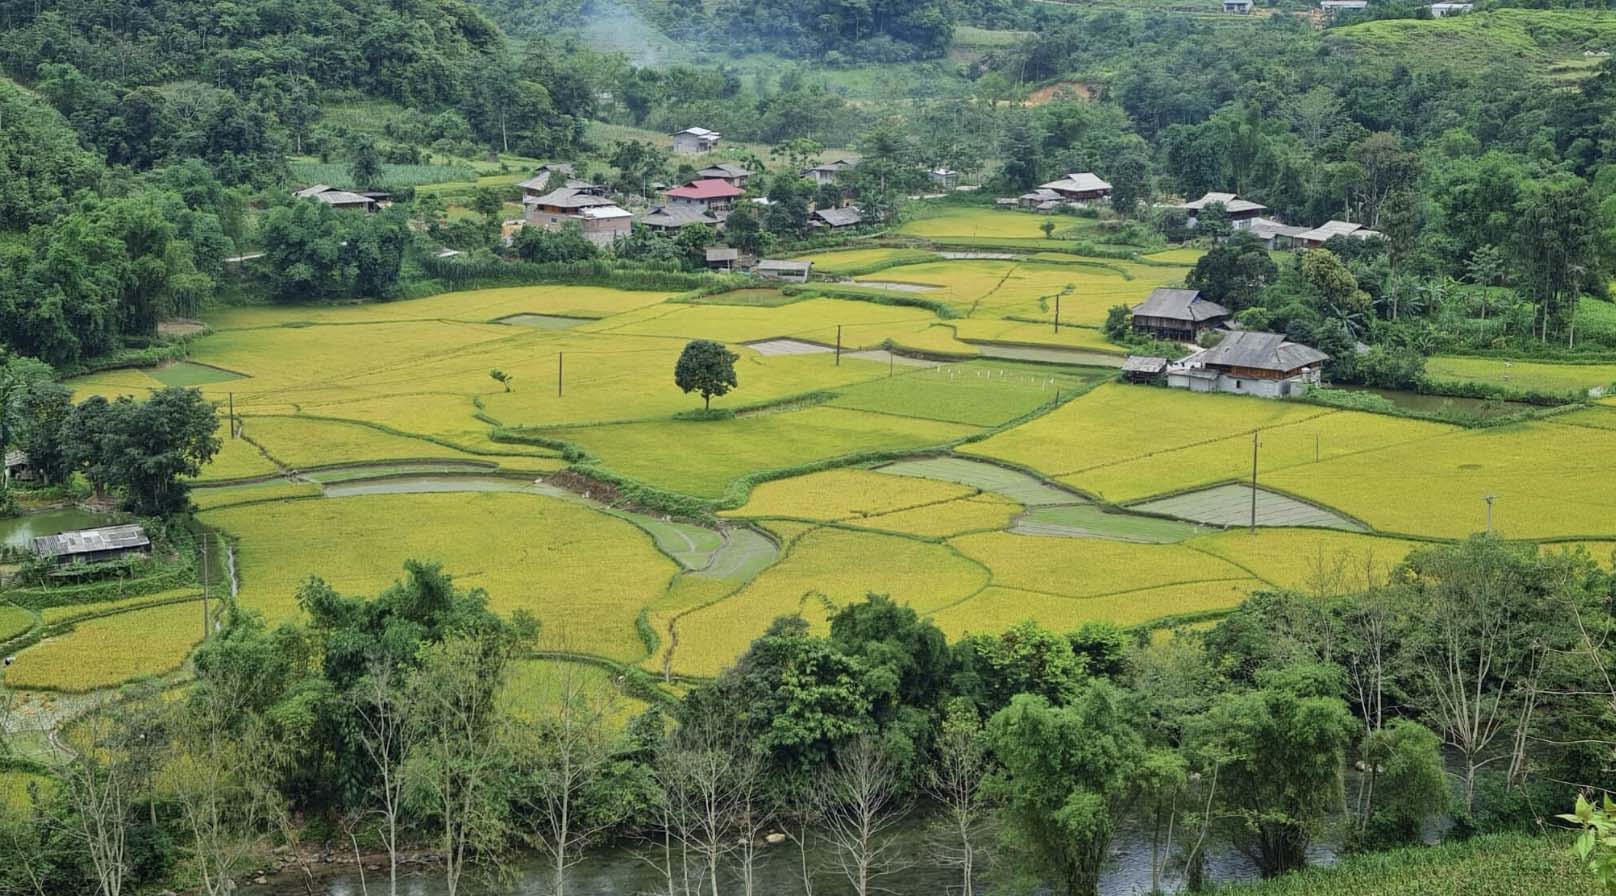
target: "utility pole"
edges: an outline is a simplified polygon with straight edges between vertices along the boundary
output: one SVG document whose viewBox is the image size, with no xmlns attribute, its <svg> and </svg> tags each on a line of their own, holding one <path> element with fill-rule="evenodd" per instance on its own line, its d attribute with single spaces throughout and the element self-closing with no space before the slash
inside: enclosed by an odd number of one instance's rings
<svg viewBox="0 0 1616 896">
<path fill-rule="evenodd" d="M 558 352 L 558 369 L 557 392 L 558 398 L 563 396 L 564 376 L 564 352 Z"/>
<path fill-rule="evenodd" d="M 889 378 L 893 377 L 895 370 L 895 354 L 889 347 L 888 351 L 889 355 Z"/>
<path fill-rule="evenodd" d="M 1490 493 L 1482 497 L 1487 506 L 1486 515 L 1486 531 L 1488 535 L 1493 535 L 1493 512 L 1494 502 L 1497 496 Z"/>
<path fill-rule="evenodd" d="M 1319 462 L 1320 458 L 1320 434 L 1316 432 L 1315 435 L 1315 463 Z"/>
<path fill-rule="evenodd" d="M 203 609 L 202 620 L 203 632 L 202 637 L 204 641 L 208 638 L 210 617 L 209 608 L 209 569 L 208 556 L 207 533 L 203 532 L 201 536 L 201 552 L 202 603 Z"/>
<path fill-rule="evenodd" d="M 1060 307 L 1062 295 L 1060 292 L 1055 295 L 1055 308 L 1053 326 L 1053 334 L 1059 335 L 1060 315 Z"/>
<path fill-rule="evenodd" d="M 236 417 L 234 410 L 233 395 L 233 391 L 228 393 L 229 399 L 229 421 L 231 438 L 233 439 L 237 437 L 239 433 Z"/>
<path fill-rule="evenodd" d="M 835 349 L 835 366 L 839 367 L 842 350 L 842 325 L 837 325 L 837 331 Z"/>
<path fill-rule="evenodd" d="M 1254 537 L 1257 532 L 1257 493 L 1259 431 L 1253 431 L 1251 493 L 1250 518 L 1250 532 Z"/>
</svg>

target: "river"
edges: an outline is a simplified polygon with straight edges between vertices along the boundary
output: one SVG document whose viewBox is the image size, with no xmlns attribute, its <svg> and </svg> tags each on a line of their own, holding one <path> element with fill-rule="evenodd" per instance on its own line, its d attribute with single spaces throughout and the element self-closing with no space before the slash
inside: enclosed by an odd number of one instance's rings
<svg viewBox="0 0 1616 896">
<path fill-rule="evenodd" d="M 568 893 L 574 896 L 650 896 L 666 890 L 660 872 L 650 863 L 656 856 L 619 848 L 595 850 L 569 871 Z M 942 896 L 960 891 L 958 871 L 930 860 L 935 842 L 924 821 L 911 820 L 894 829 L 900 863 L 912 863 L 878 881 L 884 893 L 894 896 Z M 1151 844 L 1148 833 L 1130 825 L 1121 830 L 1111 843 L 1111 861 L 1100 882 L 1100 896 L 1143 896 L 1150 891 Z M 754 892 L 768 896 L 801 896 L 804 892 L 800 872 L 801 857 L 793 842 L 761 849 Z M 476 896 L 542 896 L 550 891 L 549 869 L 539 857 L 531 854 L 517 861 L 510 879 L 494 886 L 466 890 Z M 326 874 L 317 873 L 316 896 L 366 896 L 365 883 L 373 896 L 383 896 L 387 890 L 386 870 L 366 872 L 362 885 L 360 872 L 350 865 Z M 1257 869 L 1247 858 L 1214 841 L 1207 853 L 1206 872 L 1208 881 L 1238 881 L 1258 878 Z M 820 896 L 842 896 L 851 889 L 836 875 L 834 854 L 822 844 L 809 850 L 809 863 L 814 869 L 814 893 Z M 401 896 L 447 896 L 439 868 L 413 868 L 400 883 Z M 247 886 L 238 891 L 244 896 L 307 896 L 301 875 L 284 874 L 268 884 Z M 1310 860 L 1317 864 L 1334 863 L 1336 854 L 1332 846 L 1320 844 L 1310 850 Z M 1182 862 L 1168 862 L 1166 888 L 1176 890 L 1184 868 Z M 722 881 L 719 892 L 725 896 L 740 892 L 737 880 Z M 982 893 L 988 890 L 986 877 L 979 880 Z"/>
</svg>

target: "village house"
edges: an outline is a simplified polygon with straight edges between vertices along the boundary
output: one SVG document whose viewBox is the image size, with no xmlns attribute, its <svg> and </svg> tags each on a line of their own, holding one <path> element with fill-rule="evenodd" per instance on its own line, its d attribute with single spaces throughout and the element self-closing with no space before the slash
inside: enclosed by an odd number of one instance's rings
<svg viewBox="0 0 1616 896">
<path fill-rule="evenodd" d="M 860 209 L 855 206 L 820 209 L 814 211 L 810 217 L 810 226 L 834 229 L 839 229 L 857 226 L 863 222 L 863 215 Z"/>
<path fill-rule="evenodd" d="M 141 526 L 136 523 L 65 532 L 33 538 L 31 549 L 34 554 L 58 563 L 86 562 L 91 563 L 114 559 L 134 553 L 149 553 L 152 544 Z"/>
<path fill-rule="evenodd" d="M 1003 204 L 1014 204 L 1027 209 L 1042 212 L 1053 212 L 1063 205 L 1065 201 L 1060 194 L 1048 189 L 1039 189 L 1021 195 L 1015 199 L 1007 202 L 1000 200 Z"/>
<path fill-rule="evenodd" d="M 1071 202 L 1085 202 L 1109 197 L 1113 186 L 1092 173 L 1083 172 L 1069 174 L 1064 178 L 1040 185 L 1040 190 L 1053 192 L 1061 199 Z"/>
<path fill-rule="evenodd" d="M 945 167 L 934 168 L 929 173 L 929 178 L 934 185 L 945 190 L 954 190 L 959 184 L 960 177 L 959 172 Z"/>
<path fill-rule="evenodd" d="M 1238 228 L 1247 222 L 1260 217 L 1268 208 L 1258 203 L 1239 198 L 1237 194 L 1220 192 L 1208 192 L 1200 198 L 1173 207 L 1188 212 L 1187 225 L 1192 228 L 1197 226 L 1199 213 L 1209 205 L 1222 205 L 1231 224 Z"/>
<path fill-rule="evenodd" d="M 1443 3 L 1432 3 L 1429 8 L 1432 17 L 1437 18 L 1472 12 L 1475 6 L 1471 3 L 1457 3 L 1445 2 Z"/>
<path fill-rule="evenodd" d="M 691 127 L 672 135 L 673 149 L 673 154 L 684 155 L 704 154 L 715 150 L 721 139 L 721 134 L 701 127 Z"/>
<path fill-rule="evenodd" d="M 800 261 L 765 259 L 758 262 L 751 271 L 755 276 L 765 279 L 788 282 L 804 283 L 808 281 L 812 265 L 810 261 Z"/>
<path fill-rule="evenodd" d="M 1166 373 L 1168 386 L 1202 392 L 1218 391 L 1272 398 L 1301 396 L 1321 381 L 1322 364 L 1330 356 L 1309 346 L 1287 341 L 1283 334 L 1237 330 L 1228 332 L 1218 344 L 1168 366 Z"/>
<path fill-rule="evenodd" d="M 317 184 L 293 193 L 296 198 L 313 199 L 339 210 L 355 210 L 374 213 L 380 206 L 380 200 L 387 198 L 387 193 L 364 193 L 342 190 L 323 184 Z"/>
<path fill-rule="evenodd" d="M 574 167 L 569 164 L 561 163 L 559 164 L 546 164 L 539 167 L 533 177 L 518 184 L 524 192 L 536 195 L 549 191 L 551 180 L 558 176 L 571 179 L 574 175 Z"/>
<path fill-rule="evenodd" d="M 697 177 L 701 179 L 714 179 L 723 181 L 737 188 L 744 189 L 752 173 L 742 166 L 732 163 L 725 162 L 703 168 L 697 172 Z"/>
<path fill-rule="evenodd" d="M 1368 0 L 1321 0 L 1319 7 L 1325 16 L 1333 18 L 1348 13 L 1365 11 L 1368 7 Z"/>
<path fill-rule="evenodd" d="M 1339 236 L 1357 239 L 1377 238 L 1383 236 L 1380 232 L 1368 229 L 1356 223 L 1332 220 L 1320 226 L 1295 235 L 1292 239 L 1295 244 L 1302 248 L 1319 248 L 1331 239 Z"/>
<path fill-rule="evenodd" d="M 1144 301 L 1132 308 L 1130 321 L 1133 332 L 1164 340 L 1193 342 L 1204 332 L 1225 323 L 1232 314 L 1228 308 L 1203 298 L 1197 289 L 1155 288 Z"/>
<path fill-rule="evenodd" d="M 691 205 L 664 205 L 654 207 L 640 217 L 640 223 L 652 230 L 665 233 L 679 230 L 690 226 L 703 225 L 716 229 L 720 228 L 722 223 L 721 219 L 703 207 Z"/>
<path fill-rule="evenodd" d="M 708 178 L 696 180 L 682 186 L 664 191 L 668 206 L 694 207 L 709 211 L 720 209 L 728 209 L 736 199 L 744 194 L 743 190 L 722 180 Z"/>
<path fill-rule="evenodd" d="M 1269 250 L 1289 248 L 1297 236 L 1308 231 L 1308 228 L 1286 225 L 1276 220 L 1262 217 L 1257 217 L 1243 223 L 1242 230 L 1258 238 Z"/>
<path fill-rule="evenodd" d="M 586 184 L 579 187 L 565 186 L 540 196 L 524 195 L 524 219 L 529 224 L 555 231 L 574 223 L 580 227 L 585 237 L 597 245 L 608 246 L 618 239 L 628 236 L 631 230 L 633 215 L 605 197 L 598 187 Z"/>
<path fill-rule="evenodd" d="M 856 161 L 843 158 L 815 166 L 802 172 L 803 176 L 812 179 L 816 185 L 821 186 L 832 184 L 841 173 L 856 166 Z"/>
<path fill-rule="evenodd" d="M 1224 13 L 1245 14 L 1250 14 L 1253 9 L 1253 0 L 1223 0 L 1222 6 Z"/>
<path fill-rule="evenodd" d="M 740 253 L 738 248 L 715 246 L 705 249 L 705 262 L 708 270 L 722 272 L 733 272 L 739 263 Z"/>
</svg>

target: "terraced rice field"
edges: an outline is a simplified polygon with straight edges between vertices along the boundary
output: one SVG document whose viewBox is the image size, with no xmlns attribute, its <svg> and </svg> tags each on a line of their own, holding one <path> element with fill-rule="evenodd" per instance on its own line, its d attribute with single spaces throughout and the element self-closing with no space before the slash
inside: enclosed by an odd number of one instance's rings
<svg viewBox="0 0 1616 896">
<path fill-rule="evenodd" d="M 1485 495 L 1494 495 L 1494 528 L 1505 536 L 1580 544 L 1606 559 L 1616 541 L 1615 401 L 1502 428 L 1475 429 L 1320 406 L 1111 384 L 1117 351 L 1096 328 L 1110 305 L 1138 303 L 1155 286 L 1180 282 L 1198 253 L 1171 249 L 1141 263 L 1071 256 L 1075 244 L 1041 240 L 1043 216 L 955 206 L 905 223 L 906 233 L 940 240 L 1012 243 L 1017 258 L 955 258 L 909 249 L 864 248 L 815 254 L 818 271 L 936 287 L 924 294 L 861 286 L 866 301 L 757 289 L 671 302 L 672 293 L 563 286 L 491 290 L 380 304 L 225 309 L 211 316 L 189 366 L 103 372 L 72 381 L 78 395 L 140 395 L 180 377 L 220 404 L 233 394 L 246 438 L 228 439 L 194 492 L 201 520 L 234 540 L 241 604 L 274 620 L 295 618 L 298 584 L 317 574 L 345 593 L 372 595 L 400 577 L 405 559 L 436 560 L 500 611 L 529 610 L 571 650 L 661 673 L 714 675 L 780 615 L 798 613 L 818 627 L 833 608 L 881 592 L 914 606 L 953 635 L 998 630 L 1030 618 L 1061 630 L 1098 618 L 1129 625 L 1227 610 L 1255 589 L 1288 588 L 1322 596 L 1385 577 L 1419 538 L 1460 538 L 1485 527 Z M 179 669 L 201 629 L 195 585 L 104 604 L 43 610 L 43 622 L 76 627 L 20 653 L 7 684 L 72 692 Z M 1616 365 L 1525 364 L 1438 357 L 1432 374 L 1559 392 L 1616 380 Z M 687 339 L 725 340 L 738 354 L 738 388 L 700 416 L 700 399 L 672 386 L 672 367 Z M 1253 436 L 1257 441 L 1260 531 L 1247 533 Z M 0 636 L 33 626 L 33 614 L 0 609 Z M 554 667 L 537 662 L 516 675 L 541 693 Z M 1056 332 L 1048 296 L 1071 284 Z M 949 310 L 881 303 L 923 297 Z M 488 377 L 493 367 L 512 375 L 510 390 Z M 1084 229 L 1091 222 L 1058 216 L 1058 226 Z M 555 478 L 566 467 L 601 479 Z M 929 356 L 895 358 L 889 345 Z"/>
</svg>

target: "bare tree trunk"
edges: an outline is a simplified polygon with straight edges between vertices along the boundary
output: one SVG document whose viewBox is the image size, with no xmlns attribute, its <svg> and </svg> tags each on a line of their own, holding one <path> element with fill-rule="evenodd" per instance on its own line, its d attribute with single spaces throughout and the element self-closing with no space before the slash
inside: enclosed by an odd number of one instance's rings
<svg viewBox="0 0 1616 896">
<path fill-rule="evenodd" d="M 902 816 L 905 807 L 899 800 L 895 770 L 889 760 L 872 739 L 861 737 L 842 749 L 836 762 L 819 783 L 818 792 L 822 801 L 826 835 L 835 851 L 838 864 L 856 896 L 870 896 L 878 879 L 908 866 L 900 861 L 890 830 Z"/>
<path fill-rule="evenodd" d="M 381 838 L 389 860 L 388 896 L 397 896 L 399 823 L 403 807 L 405 779 L 404 769 L 411 747 L 407 736 L 404 685 L 394 669 L 380 661 L 373 662 L 350 698 L 359 721 L 358 732 L 359 740 L 379 779 L 375 794 L 377 804 L 375 811 L 382 820 Z"/>
</svg>

